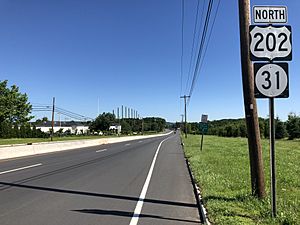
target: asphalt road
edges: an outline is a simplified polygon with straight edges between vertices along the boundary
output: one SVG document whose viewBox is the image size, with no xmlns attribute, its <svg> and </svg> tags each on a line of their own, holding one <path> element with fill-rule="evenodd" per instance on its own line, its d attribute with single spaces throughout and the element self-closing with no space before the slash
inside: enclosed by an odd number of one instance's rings
<svg viewBox="0 0 300 225">
<path fill-rule="evenodd" d="M 0 161 L 0 225 L 96 225 L 100 224 L 107 225 L 138 225 L 199 224 L 200 220 L 192 185 L 181 149 L 179 135 L 172 134 L 166 137 L 160 137 L 85 148 L 22 158 L 12 160 Z"/>
</svg>

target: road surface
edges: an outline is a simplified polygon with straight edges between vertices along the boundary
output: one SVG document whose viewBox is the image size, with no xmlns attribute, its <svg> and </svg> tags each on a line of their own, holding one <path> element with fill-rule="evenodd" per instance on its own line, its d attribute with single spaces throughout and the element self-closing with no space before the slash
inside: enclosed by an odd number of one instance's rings
<svg viewBox="0 0 300 225">
<path fill-rule="evenodd" d="M 200 220 L 192 185 L 181 148 L 179 134 L 169 136 L 138 140 L 107 145 L 103 145 L 54 153 L 0 161 L 0 225 L 96 225 L 100 224 L 107 225 L 152 225 L 199 224 Z"/>
</svg>

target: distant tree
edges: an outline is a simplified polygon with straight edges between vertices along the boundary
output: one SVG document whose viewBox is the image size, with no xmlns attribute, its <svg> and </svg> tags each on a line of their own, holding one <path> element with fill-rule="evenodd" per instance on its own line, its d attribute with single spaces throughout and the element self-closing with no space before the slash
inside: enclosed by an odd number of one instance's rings
<svg viewBox="0 0 300 225">
<path fill-rule="evenodd" d="M 31 134 L 32 132 L 32 137 L 35 138 L 39 137 L 38 136 L 38 132 L 36 128 L 36 126 L 34 123 L 32 126 L 32 130 Z"/>
<path fill-rule="evenodd" d="M 24 124 L 23 123 L 20 127 L 20 137 L 22 138 L 26 138 L 26 129 Z"/>
<path fill-rule="evenodd" d="M 63 132 L 63 128 L 61 128 L 55 133 L 57 133 L 59 137 L 61 137 Z"/>
<path fill-rule="evenodd" d="M 226 135 L 228 137 L 232 137 L 233 135 L 233 129 L 231 125 L 225 127 Z"/>
<path fill-rule="evenodd" d="M 29 116 L 30 112 L 31 112 L 32 107 L 30 103 L 28 103 L 28 98 L 26 94 L 19 93 L 19 89 L 16 85 L 12 85 L 9 89 L 7 86 L 8 81 L 6 80 L 4 81 L 0 81 L 0 123 L 4 121 L 7 121 L 11 123 L 11 124 L 16 123 L 23 123 L 28 121 L 34 117 Z"/>
<path fill-rule="evenodd" d="M 232 135 L 234 137 L 239 137 L 240 135 L 240 131 L 238 126 L 234 126 L 233 128 Z"/>
<path fill-rule="evenodd" d="M 115 123 L 116 123 L 116 120 L 115 115 L 114 115 L 111 113 L 104 113 L 100 115 L 90 124 L 89 129 L 92 131 L 108 131 L 110 126 Z"/>
<path fill-rule="evenodd" d="M 19 138 L 20 135 L 19 132 L 20 134 L 19 130 L 19 126 L 16 124 L 15 123 L 13 130 L 14 130 L 13 135 L 13 137 L 18 138 Z"/>
<path fill-rule="evenodd" d="M 131 132 L 131 127 L 129 123 L 124 120 L 121 122 L 121 133 L 124 134 L 130 134 Z"/>
<path fill-rule="evenodd" d="M 241 123 L 239 126 L 240 136 L 243 137 L 247 137 L 247 133 L 246 126 L 244 123 Z"/>
<path fill-rule="evenodd" d="M 288 115 L 288 119 L 286 123 L 286 128 L 288 135 L 289 139 L 291 140 L 296 138 L 300 138 L 300 117 L 298 117 L 295 113 L 291 113 Z"/>
<path fill-rule="evenodd" d="M 264 135 L 263 133 L 264 138 L 269 138 L 269 119 L 266 119 L 264 122 Z"/>
<path fill-rule="evenodd" d="M 259 124 L 260 136 L 262 137 L 266 136 L 264 135 L 265 133 L 265 119 L 259 118 Z"/>
<path fill-rule="evenodd" d="M 25 129 L 25 137 L 27 138 L 31 138 L 32 136 L 32 132 L 31 127 L 29 123 L 25 123 L 24 125 Z"/>
<path fill-rule="evenodd" d="M 277 117 L 275 121 L 275 138 L 277 139 L 281 139 L 287 136 L 285 135 L 287 134 L 285 124 L 281 121 L 280 121 L 278 117 Z"/>
</svg>

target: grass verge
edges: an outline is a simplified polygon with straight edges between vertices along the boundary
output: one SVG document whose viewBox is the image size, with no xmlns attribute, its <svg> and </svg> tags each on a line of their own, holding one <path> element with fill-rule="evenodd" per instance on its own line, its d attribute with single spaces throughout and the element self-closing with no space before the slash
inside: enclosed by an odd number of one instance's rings
<svg viewBox="0 0 300 225">
<path fill-rule="evenodd" d="M 33 143 L 44 142 L 50 142 L 50 138 L 13 138 L 9 139 L 0 139 L 0 146 L 2 145 L 6 145 L 23 144 Z M 54 136 L 53 141 L 68 141 L 77 140 L 96 139 L 108 137 L 116 137 L 114 136 L 69 136 L 67 137 L 55 137 Z"/>
<path fill-rule="evenodd" d="M 208 216 L 210 221 L 215 224 L 300 224 L 300 142 L 296 141 L 280 140 L 276 142 L 276 159 L 277 181 L 277 206 L 278 210 L 276 219 L 271 219 L 270 194 L 270 184 L 269 149 L 268 140 L 262 140 L 263 154 L 267 196 L 265 200 L 261 201 L 251 196 L 250 170 L 247 139 L 243 138 L 228 138 L 212 136 L 204 136 L 204 142 L 203 151 L 200 151 L 200 136 L 194 135 L 189 135 L 187 139 L 183 138 L 185 153 L 191 165 L 196 181 L 200 187 L 205 207 L 208 211 Z"/>
</svg>

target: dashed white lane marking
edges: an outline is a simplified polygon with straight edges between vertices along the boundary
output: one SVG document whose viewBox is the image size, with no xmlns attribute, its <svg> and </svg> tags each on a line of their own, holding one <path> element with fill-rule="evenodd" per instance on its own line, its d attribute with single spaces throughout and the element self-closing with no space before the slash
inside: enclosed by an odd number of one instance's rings
<svg viewBox="0 0 300 225">
<path fill-rule="evenodd" d="M 23 167 L 14 169 L 1 172 L 0 171 L 0 175 L 4 174 L 18 171 L 27 169 L 39 166 L 43 165 L 40 163 L 38 164 L 36 164 Z"/>
<path fill-rule="evenodd" d="M 149 186 L 152 175 L 157 157 L 161 146 L 163 142 L 172 137 L 174 137 L 172 136 L 170 137 L 169 137 L 160 142 L 155 154 L 151 165 L 145 182 L 142 190 L 138 201 L 135 208 L 134 213 L 132 217 L 129 225 L 137 225 L 143 205 L 145 197 L 146 197 L 147 190 Z"/>
<path fill-rule="evenodd" d="M 137 143 L 142 143 L 144 141 L 140 141 Z"/>
<path fill-rule="evenodd" d="M 127 146 L 131 145 L 132 144 L 128 143 L 126 144 L 124 145 Z"/>
<path fill-rule="evenodd" d="M 107 149 L 100 149 L 102 150 L 97 150 L 96 153 L 107 151 Z"/>
</svg>

